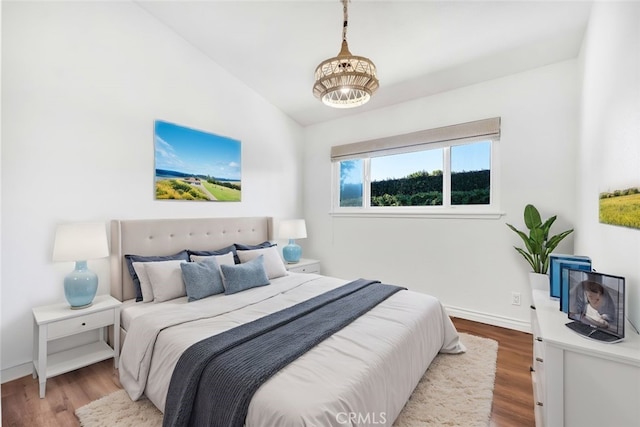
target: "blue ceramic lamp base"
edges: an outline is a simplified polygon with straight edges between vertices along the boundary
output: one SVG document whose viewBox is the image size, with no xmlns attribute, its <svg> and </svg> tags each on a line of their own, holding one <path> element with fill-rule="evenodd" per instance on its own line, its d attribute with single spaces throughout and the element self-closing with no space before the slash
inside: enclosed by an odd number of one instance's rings
<svg viewBox="0 0 640 427">
<path fill-rule="evenodd" d="M 283 257 L 287 263 L 291 264 L 299 262 L 302 252 L 302 250 L 300 246 L 296 244 L 294 239 L 289 239 L 289 244 L 283 247 Z"/>
<path fill-rule="evenodd" d="M 98 283 L 98 277 L 94 272 L 88 269 L 86 261 L 77 261 L 75 265 L 75 269 L 64 278 L 64 290 L 65 296 L 72 309 L 81 309 L 91 306 L 97 291 Z"/>
</svg>

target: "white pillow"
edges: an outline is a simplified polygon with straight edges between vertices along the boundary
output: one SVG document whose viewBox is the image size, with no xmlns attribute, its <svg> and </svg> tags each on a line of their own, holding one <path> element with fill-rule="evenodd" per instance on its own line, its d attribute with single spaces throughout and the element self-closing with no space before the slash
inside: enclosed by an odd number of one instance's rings
<svg viewBox="0 0 640 427">
<path fill-rule="evenodd" d="M 243 263 L 254 259 L 261 255 L 264 255 L 264 265 L 268 278 L 273 279 L 284 276 L 287 274 L 286 268 L 279 254 L 278 247 L 273 245 L 272 247 L 250 250 L 238 250 L 237 253 L 240 260 Z"/>
<path fill-rule="evenodd" d="M 145 264 L 149 264 L 144 262 L 133 262 L 132 265 L 137 275 L 140 282 L 141 287 L 141 291 L 143 299 L 142 302 L 153 302 L 154 296 L 150 280 L 146 271 Z"/>
<path fill-rule="evenodd" d="M 223 265 L 235 265 L 234 257 L 232 251 L 222 255 L 210 255 L 204 256 L 194 255 L 190 255 L 190 260 L 193 262 L 198 262 L 202 261 L 206 259 L 214 258 L 218 264 L 218 266 Z"/>
<path fill-rule="evenodd" d="M 150 282 L 154 298 L 154 302 L 162 302 L 184 296 L 186 296 L 186 289 L 183 280 L 180 265 L 185 260 L 170 260 L 172 261 L 151 262 L 147 263 L 144 267 Z"/>
</svg>

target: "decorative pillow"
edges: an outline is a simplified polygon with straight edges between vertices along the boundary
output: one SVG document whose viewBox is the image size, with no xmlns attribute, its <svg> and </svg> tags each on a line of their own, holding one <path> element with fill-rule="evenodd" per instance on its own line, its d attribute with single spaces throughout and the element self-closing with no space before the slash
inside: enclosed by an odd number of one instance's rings
<svg viewBox="0 0 640 427">
<path fill-rule="evenodd" d="M 237 258 L 236 253 L 236 249 L 235 245 L 231 245 L 224 248 L 215 250 L 200 251 L 187 249 L 190 256 L 203 256 L 224 255 L 228 253 L 232 253 L 235 261 Z"/>
<path fill-rule="evenodd" d="M 223 293 L 224 289 L 220 268 L 215 256 L 210 256 L 200 262 L 182 263 L 180 266 L 188 300 L 190 302 L 197 300 L 216 294 Z M 231 263 L 229 265 L 235 265 L 233 262 L 233 255 L 229 252 Z"/>
<path fill-rule="evenodd" d="M 125 259 L 129 273 L 131 276 L 134 286 L 136 294 L 136 301 L 143 301 L 139 278 L 138 277 L 133 266 L 133 262 L 154 262 L 172 260 L 180 260 L 189 261 L 189 256 L 188 251 L 184 250 L 175 254 L 166 256 L 152 256 L 130 255 L 125 255 Z"/>
<path fill-rule="evenodd" d="M 133 262 L 132 264 L 135 271 L 140 282 L 140 286 L 142 295 L 142 302 L 153 302 L 154 298 L 153 292 L 149 278 L 146 272 L 145 263 L 141 262 Z"/>
<path fill-rule="evenodd" d="M 275 244 L 270 243 L 272 242 L 266 241 L 256 245 L 249 245 L 234 243 L 234 245 L 235 249 L 239 251 L 246 250 L 251 250 L 265 248 L 277 245 Z"/>
<path fill-rule="evenodd" d="M 265 257 L 261 255 L 256 258 L 246 263 L 234 265 L 220 265 L 223 277 L 223 283 L 226 295 L 237 293 L 255 287 L 269 285 L 270 283 L 265 270 L 263 261 Z"/>
<path fill-rule="evenodd" d="M 264 256 L 264 264 L 267 275 L 269 279 L 273 279 L 284 276 L 288 273 L 276 246 L 266 247 L 266 248 L 250 250 L 244 250 L 238 251 L 238 256 L 243 264 L 260 256 Z"/>
<path fill-rule="evenodd" d="M 272 246 L 272 242 L 266 241 L 256 245 L 249 245 L 234 243 L 234 247 L 236 251 L 234 255 L 236 264 L 240 264 L 242 262 L 241 261 L 237 253 L 237 251 L 242 251 L 251 250 L 269 247 Z"/>
<path fill-rule="evenodd" d="M 180 260 L 171 260 L 173 261 L 152 262 L 145 264 L 145 269 L 150 281 L 154 297 L 154 302 L 161 302 L 181 297 L 186 295 L 185 285 L 182 276 L 182 271 L 180 265 L 187 262 Z"/>
<path fill-rule="evenodd" d="M 234 252 L 228 252 L 223 255 L 190 255 L 190 260 L 193 262 L 199 262 L 203 261 L 207 259 L 215 259 L 218 266 L 223 264 L 228 265 L 234 265 L 235 261 Z"/>
</svg>

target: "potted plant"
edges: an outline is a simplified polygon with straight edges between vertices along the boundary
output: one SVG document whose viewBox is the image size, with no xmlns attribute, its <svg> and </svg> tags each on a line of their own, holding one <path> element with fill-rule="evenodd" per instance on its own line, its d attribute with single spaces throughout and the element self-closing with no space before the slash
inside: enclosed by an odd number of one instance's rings
<svg viewBox="0 0 640 427">
<path fill-rule="evenodd" d="M 532 288 L 544 288 L 548 289 L 549 281 L 547 274 L 549 266 L 549 256 L 563 239 L 568 235 L 573 232 L 573 229 L 567 230 L 555 235 L 549 237 L 550 228 L 556 219 L 555 215 L 542 222 L 539 211 L 531 204 L 527 204 L 524 210 L 524 222 L 528 230 L 528 234 L 517 229 L 512 224 L 507 224 L 508 227 L 520 236 L 525 245 L 525 249 L 513 246 L 525 259 L 531 265 L 533 275 L 530 275 Z"/>
</svg>

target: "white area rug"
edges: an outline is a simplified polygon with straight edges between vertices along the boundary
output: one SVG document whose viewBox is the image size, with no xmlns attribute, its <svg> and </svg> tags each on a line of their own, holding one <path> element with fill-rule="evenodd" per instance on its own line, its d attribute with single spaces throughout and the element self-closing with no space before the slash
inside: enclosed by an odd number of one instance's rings
<svg viewBox="0 0 640 427">
<path fill-rule="evenodd" d="M 421 380 L 398 418 L 393 425 L 399 427 L 450 426 L 472 427 L 488 425 L 491 411 L 498 345 L 496 341 L 461 333 L 461 339 L 467 348 L 467 353 L 456 355 L 439 354 Z M 124 390 L 120 390 L 77 409 L 75 413 L 83 427 L 158 427 L 162 425 L 162 415 L 149 400 L 143 399 L 136 402 L 132 402 Z"/>
</svg>

